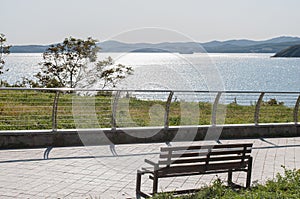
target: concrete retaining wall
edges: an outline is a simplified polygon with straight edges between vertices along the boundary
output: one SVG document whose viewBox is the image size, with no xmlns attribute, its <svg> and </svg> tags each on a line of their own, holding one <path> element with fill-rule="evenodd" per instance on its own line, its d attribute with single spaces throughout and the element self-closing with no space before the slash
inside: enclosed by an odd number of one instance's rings
<svg viewBox="0 0 300 199">
<path fill-rule="evenodd" d="M 274 137 L 293 137 L 300 136 L 300 126 L 293 123 L 279 124 L 261 124 L 257 125 L 251 124 L 227 125 L 219 126 L 178 126 L 165 129 L 160 127 L 130 128 L 118 129 L 114 131 L 110 129 L 89 129 L 77 131 L 78 130 L 59 130 L 55 132 L 49 130 L 16 131 L 0 131 L 0 145 L 1 149 L 26 148 L 37 148 L 53 146 L 58 147 L 92 145 L 120 144 L 143 143 L 148 143 L 176 141 L 181 141 L 221 139 L 244 139 L 251 138 Z"/>
</svg>

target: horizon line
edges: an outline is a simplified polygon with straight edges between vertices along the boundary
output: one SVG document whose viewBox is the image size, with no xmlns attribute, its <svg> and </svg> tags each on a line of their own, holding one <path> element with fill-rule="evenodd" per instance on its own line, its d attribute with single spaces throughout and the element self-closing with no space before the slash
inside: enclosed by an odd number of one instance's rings
<svg viewBox="0 0 300 199">
<path fill-rule="evenodd" d="M 234 41 L 245 40 L 250 41 L 254 41 L 258 42 L 272 40 L 270 39 L 283 38 L 299 38 L 300 40 L 300 36 L 288 35 L 281 35 L 279 36 L 271 37 L 263 39 L 257 39 L 259 40 L 254 39 L 244 38 L 234 38 L 222 40 L 215 39 L 203 42 L 197 41 L 170 41 L 152 42 L 142 42 L 144 41 L 138 42 L 119 41 L 117 40 L 107 40 L 97 41 L 97 43 L 102 43 L 110 41 L 113 41 L 128 44 L 138 44 L 142 43 L 151 44 L 172 43 L 186 43 L 190 42 L 203 44 L 213 42 L 219 42 Z M 47 46 L 60 43 L 62 42 L 54 42 L 52 43 L 45 44 L 40 43 L 36 43 L 20 44 L 10 44 L 8 45 L 15 46 L 36 46 L 34 45 L 41 46 Z M 67 38 L 69 37 L 66 37 L 63 39 Z M 86 38 L 88 38 L 87 36 Z"/>
</svg>

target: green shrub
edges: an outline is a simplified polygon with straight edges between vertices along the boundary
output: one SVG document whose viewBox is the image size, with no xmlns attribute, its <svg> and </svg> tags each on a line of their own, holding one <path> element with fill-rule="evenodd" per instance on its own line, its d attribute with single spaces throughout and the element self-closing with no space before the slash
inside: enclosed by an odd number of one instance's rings
<svg viewBox="0 0 300 199">
<path fill-rule="evenodd" d="M 248 189 L 233 189 L 227 186 L 219 179 L 215 180 L 212 185 L 202 188 L 199 192 L 192 194 L 181 196 L 175 196 L 169 193 L 165 193 L 159 194 L 154 196 L 153 199 L 204 199 L 208 198 L 219 199 L 300 199 L 300 170 L 293 169 L 293 170 L 286 169 L 283 165 L 284 174 L 282 175 L 278 173 L 275 179 L 269 180 L 263 185 L 261 184 L 255 184 L 252 188 Z"/>
</svg>

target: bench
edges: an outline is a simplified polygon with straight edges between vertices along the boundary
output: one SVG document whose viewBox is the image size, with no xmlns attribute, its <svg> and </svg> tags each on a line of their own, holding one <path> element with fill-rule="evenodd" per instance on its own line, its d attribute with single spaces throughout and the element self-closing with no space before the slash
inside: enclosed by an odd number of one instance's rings
<svg viewBox="0 0 300 199">
<path fill-rule="evenodd" d="M 198 175 L 222 173 L 228 173 L 228 185 L 233 185 L 232 180 L 232 173 L 243 171 L 247 173 L 246 184 L 246 188 L 250 187 L 252 167 L 252 158 L 250 154 L 252 149 L 252 143 L 244 143 L 240 144 L 228 144 L 206 145 L 189 146 L 169 147 L 163 147 L 161 148 L 158 162 L 154 162 L 150 160 L 145 159 L 145 162 L 152 166 L 149 168 L 143 168 L 137 171 L 136 186 L 136 190 L 137 198 L 144 197 L 146 198 L 157 193 L 158 185 L 158 179 L 163 178 Z M 146 193 L 141 190 L 141 182 L 143 174 L 148 174 L 149 178 L 153 180 L 153 188 L 152 193 Z M 194 192 L 199 189 L 190 189 L 188 190 L 180 190 L 172 191 L 173 194 L 181 194 Z"/>
</svg>

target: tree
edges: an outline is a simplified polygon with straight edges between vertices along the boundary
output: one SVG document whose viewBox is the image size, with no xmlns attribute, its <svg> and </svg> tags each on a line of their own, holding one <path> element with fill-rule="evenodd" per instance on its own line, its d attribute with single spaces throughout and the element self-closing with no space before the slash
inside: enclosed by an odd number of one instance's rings
<svg viewBox="0 0 300 199">
<path fill-rule="evenodd" d="M 88 71 L 87 74 L 92 74 L 87 77 L 88 83 L 88 85 L 93 85 L 102 86 L 102 89 L 106 87 L 115 87 L 119 81 L 123 80 L 127 75 L 131 75 L 133 73 L 133 69 L 130 67 L 120 64 L 115 64 L 115 63 L 111 57 L 110 56 L 104 60 L 100 61 L 96 63 L 95 67 Z"/>
<path fill-rule="evenodd" d="M 6 55 L 8 55 L 10 52 L 10 48 L 11 46 L 5 44 L 6 42 L 6 38 L 4 34 L 0 33 L 0 75 L 4 73 L 6 71 L 8 71 L 8 69 L 4 70 L 4 67 L 5 61 L 3 56 Z"/>
<path fill-rule="evenodd" d="M 30 80 L 28 81 L 31 86 L 36 87 L 64 87 L 73 88 L 77 86 L 80 81 L 86 80 L 85 84 L 88 83 L 88 84 L 98 82 L 99 78 L 103 83 L 103 88 L 110 85 L 114 87 L 119 80 L 123 79 L 133 71 L 131 67 L 127 67 L 121 64 L 115 65 L 111 57 L 96 63 L 97 59 L 97 53 L 101 50 L 96 44 L 97 40 L 95 40 L 90 37 L 86 40 L 82 40 L 71 37 L 65 39 L 62 43 L 50 46 L 43 54 L 43 60 L 40 64 L 42 67 L 40 72 L 35 75 L 38 81 L 36 83 Z"/>
<path fill-rule="evenodd" d="M 40 87 L 65 87 L 74 88 L 80 80 L 80 75 L 82 70 L 86 68 L 88 62 L 95 62 L 97 58 L 97 52 L 101 49 L 96 45 L 96 41 L 90 37 L 86 40 L 76 39 L 72 37 L 67 38 L 61 43 L 55 45 L 51 45 L 43 54 L 43 61 L 39 64 L 42 65 L 41 72 L 38 72 L 35 76 L 38 80 Z"/>
</svg>

